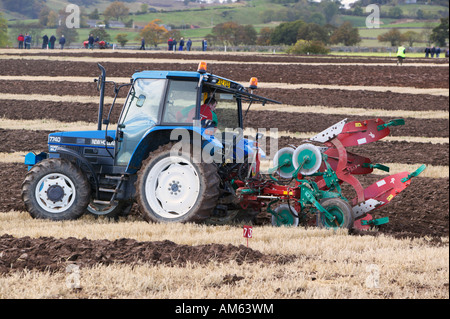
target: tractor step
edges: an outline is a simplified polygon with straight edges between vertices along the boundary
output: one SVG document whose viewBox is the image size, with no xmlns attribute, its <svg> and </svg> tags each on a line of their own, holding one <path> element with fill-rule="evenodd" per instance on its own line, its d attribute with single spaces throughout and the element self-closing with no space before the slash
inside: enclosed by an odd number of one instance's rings
<svg viewBox="0 0 450 319">
<path fill-rule="evenodd" d="M 128 180 L 128 177 L 124 175 L 119 176 L 115 175 L 105 175 L 105 178 L 115 180 Z"/>
<path fill-rule="evenodd" d="M 108 201 L 96 200 L 94 198 L 93 203 L 103 205 L 111 205 L 112 203 L 112 201 Z"/>
<path fill-rule="evenodd" d="M 101 188 L 103 187 L 99 188 L 100 193 L 101 192 L 114 193 L 118 194 L 116 193 L 120 193 L 120 190 L 115 188 L 114 189 L 110 188 Z"/>
</svg>

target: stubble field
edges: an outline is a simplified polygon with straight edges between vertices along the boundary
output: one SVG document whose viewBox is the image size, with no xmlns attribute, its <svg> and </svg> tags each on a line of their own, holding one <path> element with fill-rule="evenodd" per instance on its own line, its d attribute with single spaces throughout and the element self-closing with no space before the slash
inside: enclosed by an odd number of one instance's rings
<svg viewBox="0 0 450 319">
<path fill-rule="evenodd" d="M 263 298 L 267 299 L 326 298 L 448 298 L 449 255 L 448 248 L 449 224 L 449 150 L 449 75 L 448 60 L 407 59 L 403 67 L 397 67 L 394 60 L 379 58 L 295 57 L 285 55 L 192 53 L 177 54 L 140 52 L 90 52 L 78 50 L 64 52 L 1 50 L 0 55 L 0 248 L 0 298 Z M 267 224 L 268 217 L 261 215 L 248 248 L 242 237 L 242 225 L 215 226 L 197 225 L 156 225 L 143 222 L 134 206 L 131 216 L 116 222 L 86 216 L 74 222 L 53 222 L 34 220 L 24 211 L 20 189 L 26 171 L 22 156 L 28 152 L 46 150 L 47 136 L 51 131 L 96 129 L 98 96 L 93 79 L 98 77 L 97 62 L 106 68 L 108 78 L 125 84 L 136 70 L 196 70 L 199 60 L 207 60 L 210 72 L 245 83 L 254 75 L 261 82 L 257 94 L 278 100 L 283 104 L 251 108 L 243 124 L 250 128 L 278 128 L 278 146 L 299 145 L 301 141 L 345 118 L 351 120 L 405 118 L 406 125 L 392 128 L 390 138 L 351 151 L 370 157 L 373 162 L 386 164 L 396 171 L 414 170 L 422 164 L 427 164 L 427 170 L 389 204 L 380 209 L 376 215 L 390 217 L 389 223 L 366 233 L 297 228 L 274 228 Z M 368 186 L 384 175 L 361 178 L 362 184 Z M 67 281 L 75 275 L 79 280 L 79 288 L 74 289 Z M 115 108 L 112 118 L 117 119 L 121 108 Z"/>
</svg>

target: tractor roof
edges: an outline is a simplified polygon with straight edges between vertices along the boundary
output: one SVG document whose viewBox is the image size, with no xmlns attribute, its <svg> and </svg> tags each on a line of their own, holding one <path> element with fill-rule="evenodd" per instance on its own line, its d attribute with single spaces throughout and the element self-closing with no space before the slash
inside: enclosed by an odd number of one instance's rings
<svg viewBox="0 0 450 319">
<path fill-rule="evenodd" d="M 203 83 L 214 89 L 219 93 L 229 93 L 233 94 L 244 101 L 262 103 L 263 105 L 268 102 L 279 104 L 281 104 L 280 102 L 259 96 L 253 94 L 247 91 L 242 84 L 239 83 L 214 74 L 191 71 L 143 71 L 135 73 L 132 77 L 133 81 L 140 79 L 163 79 L 174 78 L 199 79 L 203 75 Z"/>
</svg>

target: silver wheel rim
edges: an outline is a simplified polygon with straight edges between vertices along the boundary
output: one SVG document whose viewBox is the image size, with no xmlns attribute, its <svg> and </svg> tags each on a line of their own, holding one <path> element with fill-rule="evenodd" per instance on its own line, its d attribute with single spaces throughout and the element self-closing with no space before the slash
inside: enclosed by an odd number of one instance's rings
<svg viewBox="0 0 450 319">
<path fill-rule="evenodd" d="M 145 193 L 149 206 L 155 214 L 167 219 L 174 219 L 182 217 L 188 213 L 196 203 L 198 199 L 200 190 L 200 181 L 199 176 L 193 165 L 189 161 L 182 157 L 178 156 L 172 156 L 163 159 L 155 164 L 149 172 L 145 185 Z"/>
<path fill-rule="evenodd" d="M 35 190 L 35 196 L 38 204 L 41 208 L 50 213 L 56 214 L 64 212 L 70 208 L 75 200 L 76 196 L 76 191 L 74 183 L 65 175 L 57 173 L 49 174 L 40 179 Z M 61 195 L 54 199 L 50 194 L 52 192 L 59 192 Z"/>
</svg>

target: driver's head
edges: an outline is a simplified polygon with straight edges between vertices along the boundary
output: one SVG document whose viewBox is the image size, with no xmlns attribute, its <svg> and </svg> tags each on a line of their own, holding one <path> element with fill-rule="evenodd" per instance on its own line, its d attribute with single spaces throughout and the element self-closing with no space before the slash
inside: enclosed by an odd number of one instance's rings
<svg viewBox="0 0 450 319">
<path fill-rule="evenodd" d="M 210 106 L 211 110 L 215 110 L 217 103 L 216 99 L 213 97 L 212 97 L 207 100 L 207 104 Z"/>
</svg>

